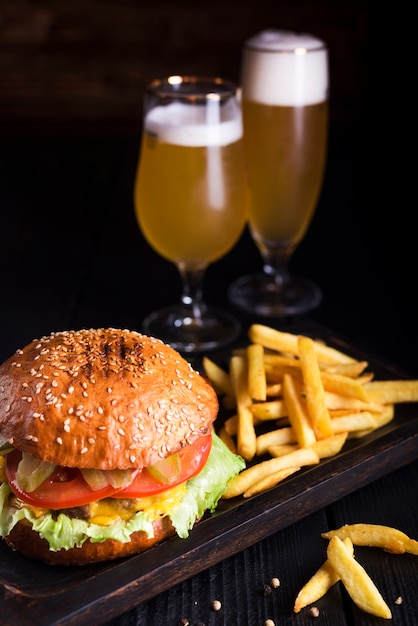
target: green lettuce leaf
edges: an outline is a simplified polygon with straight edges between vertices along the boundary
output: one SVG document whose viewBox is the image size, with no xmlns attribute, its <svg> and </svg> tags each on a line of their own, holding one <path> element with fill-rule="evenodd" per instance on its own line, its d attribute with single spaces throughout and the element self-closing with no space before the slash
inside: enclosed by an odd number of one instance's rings
<svg viewBox="0 0 418 626">
<path fill-rule="evenodd" d="M 132 533 L 136 531 L 145 531 L 148 537 L 154 536 L 152 523 L 143 512 L 138 512 L 128 521 L 119 520 L 108 526 L 103 526 L 91 523 L 85 520 L 71 518 L 61 512 L 55 520 L 50 513 L 37 518 L 30 506 L 17 509 L 8 504 L 10 489 L 6 482 L 0 486 L 0 536 L 7 536 L 18 521 L 26 519 L 31 523 L 34 530 L 49 543 L 50 550 L 70 549 L 75 546 L 80 547 L 88 538 L 93 542 L 101 542 L 110 538 L 123 542 L 128 542 Z M 187 491 L 178 507 L 170 517 L 178 535 L 183 538 L 187 537 L 196 520 L 200 518 L 206 510 L 213 512 L 230 479 L 245 467 L 244 460 L 230 451 L 214 432 L 212 447 L 207 463 L 200 473 L 187 482 Z"/>
</svg>

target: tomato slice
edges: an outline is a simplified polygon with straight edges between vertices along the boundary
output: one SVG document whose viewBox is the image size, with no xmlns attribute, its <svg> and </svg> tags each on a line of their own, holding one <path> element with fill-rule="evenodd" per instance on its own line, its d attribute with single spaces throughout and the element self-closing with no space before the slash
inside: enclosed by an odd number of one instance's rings
<svg viewBox="0 0 418 626">
<path fill-rule="evenodd" d="M 11 489 L 22 501 L 37 507 L 55 509 L 62 509 L 80 506 L 108 497 L 127 498 L 137 498 L 160 493 L 193 477 L 202 469 L 209 455 L 213 436 L 209 434 L 198 438 L 194 443 L 180 450 L 177 454 L 180 460 L 180 468 L 173 479 L 163 482 L 159 480 L 145 468 L 141 470 L 133 470 L 133 481 L 128 487 L 122 488 L 108 485 L 98 490 L 92 490 L 77 468 L 72 468 L 57 466 L 53 474 L 31 493 L 21 489 L 16 480 L 17 467 L 21 458 L 21 452 L 15 449 L 6 455 L 6 476 Z"/>
<path fill-rule="evenodd" d="M 134 478 L 131 484 L 113 495 L 112 497 L 119 498 L 138 498 L 158 494 L 187 480 L 198 474 L 205 464 L 210 452 L 212 441 L 212 435 L 208 434 L 200 437 L 190 445 L 186 446 L 176 453 L 180 460 L 180 469 L 174 478 L 165 482 L 158 480 L 147 468 L 143 468 Z"/>
<path fill-rule="evenodd" d="M 31 505 L 43 508 L 60 509 L 80 506 L 111 496 L 121 488 L 108 485 L 98 490 L 92 490 L 77 468 L 72 468 L 57 466 L 51 476 L 32 492 L 28 492 L 20 488 L 16 478 L 17 467 L 21 458 L 21 452 L 15 449 L 6 456 L 6 474 L 9 485 L 13 492 L 23 501 Z"/>
</svg>

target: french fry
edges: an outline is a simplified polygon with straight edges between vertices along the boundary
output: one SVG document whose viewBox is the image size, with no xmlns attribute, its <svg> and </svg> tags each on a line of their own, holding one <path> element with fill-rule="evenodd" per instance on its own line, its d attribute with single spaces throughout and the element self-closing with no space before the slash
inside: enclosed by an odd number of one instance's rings
<svg viewBox="0 0 418 626">
<path fill-rule="evenodd" d="M 373 381 L 374 377 L 374 373 L 372 372 L 367 372 L 356 378 L 357 382 L 361 384 L 361 385 L 365 385 Z"/>
<path fill-rule="evenodd" d="M 280 482 L 289 476 L 295 473 L 301 469 L 300 467 L 289 467 L 287 468 L 280 469 L 267 475 L 252 485 L 244 492 L 243 497 L 246 498 L 257 494 L 267 490 L 275 486 Z"/>
<path fill-rule="evenodd" d="M 231 396 L 235 394 L 231 382 L 230 375 L 223 369 L 213 361 L 206 356 L 204 356 L 202 362 L 204 371 L 206 375 L 212 384 L 217 393 L 221 395 L 226 394 Z"/>
<path fill-rule="evenodd" d="M 269 384 L 276 384 L 281 383 L 284 375 L 287 374 L 302 381 L 302 375 L 301 370 L 299 364 L 298 367 L 278 364 L 265 363 L 265 367 L 266 379 Z"/>
<path fill-rule="evenodd" d="M 287 373 L 283 379 L 283 392 L 284 398 L 288 412 L 290 423 L 296 435 L 297 441 L 302 448 L 310 445 L 316 441 L 315 432 L 311 426 L 307 409 L 302 397 L 302 389 L 301 384 L 289 375 Z"/>
<path fill-rule="evenodd" d="M 355 398 L 345 396 L 331 392 L 325 391 L 325 402 L 328 410 L 342 409 L 361 410 L 368 410 L 372 412 L 379 412 L 384 410 L 384 406 L 383 403 L 371 402 L 364 402 Z"/>
<path fill-rule="evenodd" d="M 289 368 L 293 368 L 292 372 L 293 371 L 297 371 L 300 367 L 300 361 L 297 357 L 285 356 L 281 354 L 265 352 L 264 357 L 265 366 L 268 366 L 273 369 L 276 367 L 278 368 L 283 367 Z"/>
<path fill-rule="evenodd" d="M 220 438 L 227 447 L 235 454 L 237 453 L 237 447 L 234 439 L 227 431 L 224 426 L 219 429 L 219 430 L 218 434 Z"/>
<path fill-rule="evenodd" d="M 250 408 L 255 418 L 260 421 L 267 421 L 284 417 L 288 417 L 288 412 L 287 407 L 284 400 L 276 400 L 259 403 L 253 403 Z"/>
<path fill-rule="evenodd" d="M 368 366 L 368 361 L 351 361 L 353 362 L 346 363 L 324 364 L 320 363 L 320 367 L 321 369 L 330 373 L 340 374 L 354 378 L 360 376 Z"/>
<path fill-rule="evenodd" d="M 331 565 L 328 558 L 309 580 L 300 590 L 296 598 L 294 606 L 294 612 L 297 613 L 303 608 L 315 602 L 326 594 L 326 593 L 340 578 Z M 353 545 L 350 539 L 346 538 L 343 542 L 348 552 L 353 555 Z"/>
<path fill-rule="evenodd" d="M 320 459 L 334 456 L 340 452 L 347 438 L 348 432 L 341 432 L 322 440 L 317 441 L 311 445 L 311 446 L 318 455 Z"/>
<path fill-rule="evenodd" d="M 259 435 L 256 439 L 256 452 L 257 456 L 261 456 L 266 453 L 271 446 L 293 444 L 297 442 L 296 435 L 294 430 L 291 426 L 278 429 Z"/>
<path fill-rule="evenodd" d="M 355 431 L 350 434 L 350 438 L 357 437 L 357 438 L 362 437 L 379 428 L 381 428 L 392 421 L 394 417 L 395 410 L 393 405 L 385 405 L 385 410 L 380 413 L 376 413 L 372 414 L 374 419 L 374 427 L 370 429 L 360 430 Z"/>
<path fill-rule="evenodd" d="M 299 445 L 296 443 L 292 444 L 283 444 L 271 446 L 268 448 L 268 452 L 270 453 L 272 457 L 279 457 L 294 451 L 298 449 Z"/>
<path fill-rule="evenodd" d="M 281 352 L 287 352 L 298 357 L 298 337 L 293 334 L 284 332 L 259 324 L 253 324 L 249 330 L 249 338 L 254 343 L 259 343 L 263 345 L 267 348 Z M 315 351 L 319 360 L 325 363 L 348 363 L 356 360 L 348 355 L 318 341 L 314 341 Z"/>
<path fill-rule="evenodd" d="M 250 409 L 251 403 L 251 398 L 249 394 L 247 385 L 248 375 L 246 360 L 244 356 L 232 356 L 230 363 L 230 370 L 231 380 L 237 401 L 238 422 L 237 427 L 237 452 L 247 461 L 251 460 L 254 456 L 256 451 L 256 435 L 254 425 L 253 415 Z"/>
<path fill-rule="evenodd" d="M 373 381 L 365 385 L 365 388 L 369 398 L 369 401 L 382 404 L 394 404 L 401 403 L 418 402 L 418 380 L 386 380 L 384 381 Z"/>
<path fill-rule="evenodd" d="M 328 560 L 331 566 L 340 578 L 350 596 L 356 605 L 363 610 L 378 617 L 389 619 L 392 617 L 391 611 L 381 595 L 379 591 L 363 567 L 354 559 L 338 536 L 334 536 L 330 539 L 327 551 Z"/>
<path fill-rule="evenodd" d="M 266 376 L 264 366 L 264 349 L 262 345 L 258 344 L 252 344 L 247 347 L 246 353 L 248 366 L 248 389 L 250 397 L 254 400 L 261 401 L 266 401 Z"/>
<path fill-rule="evenodd" d="M 224 425 L 224 427 L 229 436 L 233 436 L 237 434 L 238 428 L 238 416 L 239 415 L 235 414 L 225 420 Z"/>
<path fill-rule="evenodd" d="M 281 383 L 273 383 L 275 384 L 271 384 L 267 385 L 266 392 L 267 397 L 270 398 L 280 396 L 282 392 L 282 387 Z"/>
<path fill-rule="evenodd" d="M 338 417 L 333 417 L 331 420 L 333 431 L 335 433 L 359 431 L 374 429 L 376 425 L 375 415 L 367 411 L 360 412 Z"/>
<path fill-rule="evenodd" d="M 369 402 L 368 394 L 363 384 L 356 379 L 340 374 L 326 372 L 322 372 L 320 374 L 324 389 L 344 396 L 356 398 L 365 402 Z"/>
<path fill-rule="evenodd" d="M 250 487 L 268 475 L 284 468 L 297 467 L 319 464 L 319 457 L 311 448 L 299 448 L 299 449 L 286 455 L 279 457 L 270 459 L 256 464 L 244 470 L 230 481 L 222 497 L 226 499 L 241 495 L 249 490 Z"/>
<path fill-rule="evenodd" d="M 330 539 L 335 536 L 341 539 L 350 538 L 354 545 L 361 546 L 369 546 L 381 548 L 388 552 L 399 554 L 408 553 L 418 555 L 418 541 L 412 539 L 400 530 L 393 528 L 389 526 L 363 523 L 355 524 L 345 525 L 335 530 L 332 530 L 321 534 L 322 538 Z"/>
<path fill-rule="evenodd" d="M 298 348 L 300 359 L 308 412 L 312 426 L 316 439 L 322 439 L 328 437 L 333 434 L 331 419 L 325 401 L 324 388 L 318 363 L 313 340 L 309 337 L 301 336 L 298 339 Z"/>
</svg>

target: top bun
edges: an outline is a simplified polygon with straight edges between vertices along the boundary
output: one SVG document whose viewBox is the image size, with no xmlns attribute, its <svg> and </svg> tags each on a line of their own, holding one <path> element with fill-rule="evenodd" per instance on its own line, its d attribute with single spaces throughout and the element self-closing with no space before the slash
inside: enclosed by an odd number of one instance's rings
<svg viewBox="0 0 418 626">
<path fill-rule="evenodd" d="M 0 434 L 18 449 L 48 462 L 69 467 L 106 469 L 124 469 L 148 466 L 190 444 L 198 437 L 209 432 L 218 410 L 217 396 L 211 385 L 174 349 L 158 340 L 132 331 L 109 328 L 58 332 L 34 341 L 0 365 Z"/>
</svg>

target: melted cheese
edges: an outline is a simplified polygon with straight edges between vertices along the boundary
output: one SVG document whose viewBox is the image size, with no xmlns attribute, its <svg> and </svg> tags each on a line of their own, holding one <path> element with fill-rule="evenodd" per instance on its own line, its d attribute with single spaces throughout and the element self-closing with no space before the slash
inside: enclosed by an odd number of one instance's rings
<svg viewBox="0 0 418 626">
<path fill-rule="evenodd" d="M 160 494 L 155 495 L 142 498 L 125 500 L 116 498 L 108 498 L 90 503 L 90 513 L 89 522 L 105 526 L 111 525 L 115 521 L 122 520 L 127 521 L 139 511 L 143 511 L 150 520 L 154 521 L 166 515 L 170 515 L 180 503 L 187 489 L 185 482 L 175 487 Z"/>
</svg>

